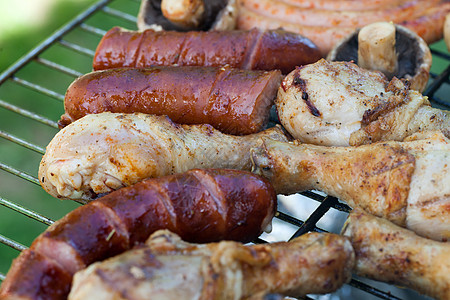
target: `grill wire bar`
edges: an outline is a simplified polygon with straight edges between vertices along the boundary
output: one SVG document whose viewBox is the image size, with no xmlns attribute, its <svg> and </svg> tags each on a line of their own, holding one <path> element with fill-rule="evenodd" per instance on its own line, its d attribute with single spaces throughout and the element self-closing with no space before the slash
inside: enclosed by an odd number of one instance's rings
<svg viewBox="0 0 450 300">
<path fill-rule="evenodd" d="M 0 75 L 0 87 L 8 81 L 49 97 L 58 102 L 64 101 L 64 95 L 58 92 L 17 76 L 15 74 L 32 62 L 36 63 L 50 69 L 75 78 L 81 76 L 83 73 L 40 56 L 52 46 L 57 44 L 69 50 L 91 58 L 95 55 L 95 50 L 63 38 L 74 30 L 79 29 L 100 38 L 104 35 L 109 28 L 103 29 L 86 23 L 93 15 L 100 12 L 108 16 L 122 21 L 135 24 L 137 19 L 134 15 L 124 12 L 108 5 L 121 1 L 128 1 L 139 5 L 140 0 L 100 0 L 52 35 Z M 275 216 L 277 220 L 293 226 L 297 229 L 290 239 L 297 237 L 309 231 L 326 232 L 328 231 L 320 228 L 317 224 L 324 215 L 331 209 L 344 213 L 348 213 L 352 209 L 334 197 L 322 195 L 313 191 L 307 191 L 299 194 L 320 203 L 318 207 L 303 221 L 283 211 L 278 211 Z M 449 85 L 450 65 L 438 74 L 430 73 L 430 84 L 423 94 L 429 97 L 431 102 L 445 107 L 446 109 L 450 108 L 449 102 L 444 100 L 438 95 L 440 90 L 444 86 Z M 14 113 L 52 128 L 57 129 L 57 123 L 53 120 L 29 110 L 0 99 L 0 107 Z M 54 221 L 40 213 L 4 198 L 0 194 L 0 204 L 15 213 L 19 213 L 47 226 L 51 225 Z M 382 299 L 398 300 L 402 299 L 364 282 L 354 277 L 348 285 Z M 44 154 L 45 149 L 40 146 L 0 129 L 0 138 L 30 150 L 41 155 Z M 23 180 L 39 185 L 39 180 L 34 176 L 0 161 L 0 169 L 9 173 Z M 28 248 L 23 244 L 0 234 L 0 243 L 20 251 Z M 450 62 L 450 54 L 431 49 L 433 56 L 439 57 Z M 266 243 L 265 239 L 259 238 L 254 243 Z M 0 281 L 5 280 L 5 274 L 0 272 Z M 309 296 L 304 299 L 314 299 Z"/>
<path fill-rule="evenodd" d="M 0 99 L 0 107 L 2 107 L 8 110 L 16 113 L 22 116 L 24 116 L 31 119 L 54 128 L 58 128 L 57 122 L 51 120 L 43 116 L 37 114 L 30 111 L 11 104 L 7 102 Z"/>
<path fill-rule="evenodd" d="M 62 28 L 56 32 L 42 43 L 35 48 L 16 63 L 0 75 L 0 84 L 2 84 L 5 80 L 9 78 L 21 68 L 25 65 L 35 57 L 36 57 L 58 40 L 60 40 L 62 36 L 66 34 L 72 30 L 80 24 L 90 16 L 113 0 L 101 0 L 96 4 L 92 6 L 84 12 L 78 16 L 72 21 Z"/>
<path fill-rule="evenodd" d="M 28 209 L 22 206 L 7 200 L 1 197 L 0 198 L 0 204 L 22 214 L 26 216 L 42 223 L 49 226 L 54 223 L 54 221 L 48 218 Z"/>
</svg>

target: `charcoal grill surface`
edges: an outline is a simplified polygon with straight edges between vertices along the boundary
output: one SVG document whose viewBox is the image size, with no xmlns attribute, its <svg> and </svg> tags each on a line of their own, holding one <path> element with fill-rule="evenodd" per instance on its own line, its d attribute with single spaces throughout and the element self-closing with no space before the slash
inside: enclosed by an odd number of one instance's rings
<svg viewBox="0 0 450 300">
<path fill-rule="evenodd" d="M 120 26 L 130 29 L 136 29 L 136 18 L 140 4 L 140 0 L 101 0 L 59 30 L 0 75 L 0 247 L 0 282 L 4 279 L 12 260 L 52 223 L 79 205 L 72 201 L 62 201 L 52 197 L 42 190 L 36 177 L 39 163 L 46 146 L 58 130 L 56 122 L 63 112 L 64 93 L 70 83 L 79 76 L 92 70 L 92 61 L 96 47 L 102 36 L 113 26 Z M 318 231 L 339 232 L 350 208 L 335 198 L 313 191 L 287 197 L 279 196 L 280 206 L 274 221 L 272 233 L 263 235 L 254 243 L 260 243 L 287 240 L 310 231 Z M 382 283 L 354 277 L 351 282 L 333 294 L 321 296 L 312 295 L 307 299 L 426 299 L 413 291 L 401 289 Z M 433 106 L 448 110 L 450 106 L 448 96 L 450 89 L 449 75 L 450 71 L 450 57 L 443 41 L 432 44 L 433 63 L 430 81 L 424 94 L 429 96 Z"/>
</svg>

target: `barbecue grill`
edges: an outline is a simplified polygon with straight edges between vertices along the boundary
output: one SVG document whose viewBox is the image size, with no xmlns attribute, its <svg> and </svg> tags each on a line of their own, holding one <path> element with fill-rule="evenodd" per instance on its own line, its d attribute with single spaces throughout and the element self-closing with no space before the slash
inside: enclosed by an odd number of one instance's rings
<svg viewBox="0 0 450 300">
<path fill-rule="evenodd" d="M 77 77 L 91 70 L 95 49 L 102 36 L 113 26 L 120 26 L 130 29 L 136 29 L 136 18 L 141 0 L 100 0 L 59 30 L 0 75 L 0 154 L 0 221 L 0 282 L 4 279 L 12 260 L 24 249 L 49 225 L 79 205 L 72 201 L 62 201 L 48 195 L 40 186 L 36 176 L 40 160 L 48 143 L 58 131 L 57 121 L 63 112 L 64 93 L 70 83 Z M 335 198 L 313 191 L 287 197 L 279 196 L 280 206 L 274 221 L 272 233 L 263 235 L 254 242 L 259 243 L 290 239 L 310 231 L 325 231 L 338 233 L 343 225 L 350 208 Z M 414 292 L 354 276 L 351 282 L 333 294 L 321 296 L 312 295 L 306 299 L 362 298 L 367 299 L 425 299 Z M 444 109 L 450 109 L 450 101 L 442 100 L 449 90 L 450 57 L 443 42 L 432 44 L 433 64 L 429 84 L 424 94 L 428 96 L 434 106 Z"/>
</svg>

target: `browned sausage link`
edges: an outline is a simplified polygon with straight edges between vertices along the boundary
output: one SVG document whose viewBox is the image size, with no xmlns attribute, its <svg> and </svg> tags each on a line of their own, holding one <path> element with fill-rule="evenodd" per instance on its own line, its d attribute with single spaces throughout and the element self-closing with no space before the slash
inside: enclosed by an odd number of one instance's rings
<svg viewBox="0 0 450 300">
<path fill-rule="evenodd" d="M 268 70 L 279 69 L 286 75 L 297 66 L 315 62 L 322 57 L 316 45 L 303 36 L 282 30 L 263 31 L 256 29 L 245 31 L 210 31 L 206 32 L 196 31 L 186 32 L 146 30 L 142 32 L 124 30 L 115 26 L 104 35 L 97 48 L 93 63 L 94 70 L 99 70 L 120 67 L 148 67 L 158 65 L 165 65 L 220 66 L 229 65 L 236 68 Z"/>
<path fill-rule="evenodd" d="M 234 170 L 210 169 L 208 170 L 193 170 L 183 173 L 151 180 L 147 180 L 130 187 L 124 188 L 105 196 L 94 202 L 99 202 L 111 208 L 125 224 L 130 236 L 130 244 L 145 240 L 150 234 L 159 229 L 166 228 L 181 236 L 183 240 L 202 243 L 226 239 L 244 242 L 249 242 L 261 234 L 263 228 L 273 216 L 276 203 L 276 195 L 270 183 L 265 179 L 249 172 Z M 156 216 L 153 212 L 159 212 Z"/>
<path fill-rule="evenodd" d="M 410 29 L 415 32 L 429 44 L 438 41 L 443 38 L 443 25 L 447 14 L 450 13 L 450 2 L 446 1 L 442 1 L 438 6 L 430 8 L 422 12 L 421 16 L 411 20 L 407 20 L 397 23 Z"/>
<path fill-rule="evenodd" d="M 389 6 L 379 7 L 357 11 L 337 9 L 331 10 L 316 8 L 310 8 L 306 9 L 278 0 L 241 0 L 241 5 L 250 10 L 261 15 L 296 24 L 311 26 L 320 26 L 351 27 L 356 28 L 376 22 L 385 21 L 390 21 L 394 23 L 398 23 L 402 21 L 415 19 L 429 9 L 439 5 L 440 0 L 408 0 L 398 4 L 393 3 Z"/>
<path fill-rule="evenodd" d="M 1 286 L 0 299 L 65 299 L 70 291 L 71 284 L 73 275 L 63 269 L 59 263 L 40 254 L 30 249 L 22 250 L 20 255 L 14 260 L 11 268 Z"/>
<path fill-rule="evenodd" d="M 220 169 L 192 170 L 188 172 L 144 181 L 133 186 L 121 189 L 74 210 L 52 225 L 33 242 L 29 250 L 23 251 L 13 263 L 0 290 L 0 298 L 17 297 L 24 299 L 66 299 L 74 273 L 92 263 L 116 255 L 146 240 L 150 234 L 159 229 L 168 229 L 180 235 L 183 239 L 193 242 L 211 242 L 223 239 L 248 242 L 260 235 L 264 227 L 268 225 L 274 215 L 276 207 L 276 195 L 273 188 L 267 180 L 249 172 Z"/>
<path fill-rule="evenodd" d="M 278 17 L 265 15 L 248 7 L 241 0 L 240 4 L 237 24 L 237 28 L 244 30 L 256 27 L 265 30 L 276 28 L 282 28 L 302 35 L 308 38 L 318 46 L 324 56 L 343 38 L 352 33 L 356 30 L 356 26 L 345 26 L 332 24 L 332 19 L 329 25 L 325 26 L 321 26 L 319 21 L 317 25 L 301 23 L 301 18 L 296 22 L 291 21 Z M 446 1 L 441 1 L 433 6 L 417 10 L 418 12 L 411 16 L 396 20 L 397 23 L 406 27 L 415 32 L 425 40 L 429 44 L 441 39 L 443 35 L 443 25 L 446 14 L 450 12 L 450 2 Z M 271 5 L 275 10 L 277 1 L 274 1 Z M 356 18 L 358 13 L 354 12 L 352 13 Z M 337 15 L 343 16 L 343 12 Z M 326 15 L 326 11 L 321 12 Z"/>
<path fill-rule="evenodd" d="M 319 26 L 311 26 L 290 22 L 272 17 L 264 16 L 241 5 L 239 8 L 239 12 L 237 20 L 237 28 L 245 30 L 252 28 L 258 28 L 267 30 L 271 29 L 280 28 L 303 35 L 313 41 L 319 48 L 323 56 L 326 56 L 335 44 L 335 43 L 354 31 L 354 27 Z"/>
<path fill-rule="evenodd" d="M 361 11 L 375 9 L 379 9 L 387 7 L 391 7 L 395 5 L 400 5 L 410 0 L 366 0 L 362 1 L 346 0 L 283 0 L 283 2 L 299 7 L 304 8 L 311 8 L 329 10 L 336 10 Z"/>
<path fill-rule="evenodd" d="M 281 82 L 281 75 L 279 71 L 255 71 L 235 69 L 227 67 L 220 68 L 206 67 L 170 67 L 161 66 L 152 68 L 141 69 L 129 68 L 104 70 L 89 73 L 75 80 L 68 88 L 65 98 L 65 112 L 60 121 L 60 126 L 64 126 L 88 114 L 97 113 L 108 111 L 113 112 L 129 113 L 138 112 L 169 116 L 174 122 L 184 124 L 210 124 L 217 129 L 225 133 L 240 135 L 255 133 L 261 131 L 267 123 L 270 108 L 273 104 L 279 86 Z"/>
</svg>

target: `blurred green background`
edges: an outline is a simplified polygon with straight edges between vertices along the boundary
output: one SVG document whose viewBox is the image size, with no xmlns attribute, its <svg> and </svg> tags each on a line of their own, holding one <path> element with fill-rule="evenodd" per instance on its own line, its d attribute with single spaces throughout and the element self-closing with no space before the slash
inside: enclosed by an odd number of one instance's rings
<svg viewBox="0 0 450 300">
<path fill-rule="evenodd" d="M 97 0 L 23 0 L 19 1 L 13 0 L 0 0 L 0 7 L 1 14 L 0 23 L 0 73 L 13 63 L 67 22 L 96 1 Z"/>
<path fill-rule="evenodd" d="M 0 85 L 0 133 L 6 133 L 37 146 L 43 150 L 56 133 L 58 129 L 29 118 L 6 107 L 8 105 L 16 106 L 55 122 L 59 119 L 63 111 L 62 99 L 43 94 L 19 82 L 24 81 L 41 86 L 63 96 L 68 86 L 76 77 L 54 69 L 36 61 L 32 60 L 17 72 L 13 79 L 9 79 Z M 0 9 L 2 16 L 0 20 L 0 74 L 55 32 L 98 1 L 95 0 L 0 0 Z M 42 153 L 30 149 L 4 138 L 0 137 L 0 191 L 1 203 L 9 202 L 24 207 L 53 220 L 59 219 L 68 212 L 79 206 L 77 202 L 56 199 L 47 194 L 40 186 L 33 182 L 19 177 L 4 169 L 10 168 L 22 172 L 26 175 L 36 178 Z M 0 204 L 0 235 L 11 239 L 25 246 L 29 246 L 36 236 L 45 230 L 47 226 Z M 81 53 L 65 46 L 61 43 L 55 42 L 46 50 L 39 57 L 83 74 L 92 71 L 92 56 Z M 136 29 L 135 22 L 101 11 L 97 11 L 83 23 L 104 32 L 116 25 L 131 29 Z M 72 43 L 93 52 L 101 38 L 101 34 L 87 31 L 77 27 L 63 36 L 62 42 Z M 111 0 L 108 7 L 135 17 L 139 8 L 139 0 Z M 13 258 L 20 252 L 0 242 L 0 273 L 6 274 Z"/>
<path fill-rule="evenodd" d="M 1 0 L 0 5 L 1 16 L 0 21 L 0 73 L 5 70 L 23 56 L 71 19 L 92 4 L 96 0 L 25 0 L 21 1 L 7 0 Z M 40 199 L 47 197 L 39 191 L 38 186 L 22 180 L 13 175 L 0 170 L 0 196 L 6 199 L 27 207 L 28 205 L 38 212 L 43 213 L 47 206 L 36 205 Z M 0 233 L 21 243 L 28 246 L 34 237 L 45 229 L 45 225 L 39 223 L 12 211 L 7 208 L 0 207 Z M 39 154 L 25 149 L 13 143 L 0 138 L 0 162 L 22 170 L 27 170 L 29 174 L 36 176 L 36 170 L 31 166 L 40 160 Z M 33 123 L 4 109 L 0 110 L 0 129 L 28 140 L 33 136 L 37 137 L 35 141 L 49 138 L 38 133 L 40 128 L 47 135 L 51 135 L 53 130 L 34 124 L 29 128 L 25 127 Z M 24 104 L 23 102 L 36 97 L 35 93 L 6 82 L 4 86 L 0 91 L 0 99 L 18 105 Z M 4 245 L 0 245 L 0 272 L 5 274 L 8 269 L 12 258 L 16 256 L 19 252 Z M 55 218 L 62 208 L 52 204 Z M 29 74 L 33 76 L 40 76 L 43 72 L 36 71 Z"/>
</svg>

